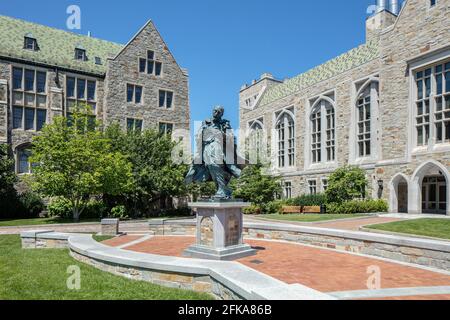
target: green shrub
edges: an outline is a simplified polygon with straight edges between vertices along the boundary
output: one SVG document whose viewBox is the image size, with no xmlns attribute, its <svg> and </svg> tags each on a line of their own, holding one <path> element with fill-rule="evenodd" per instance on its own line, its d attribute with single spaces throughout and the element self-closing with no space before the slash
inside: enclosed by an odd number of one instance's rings
<svg viewBox="0 0 450 320">
<path fill-rule="evenodd" d="M 262 213 L 265 214 L 277 214 L 281 213 L 282 206 L 284 205 L 284 201 L 282 200 L 277 200 L 269 202 L 265 205 Z"/>
<path fill-rule="evenodd" d="M 66 219 L 71 219 L 73 216 L 72 207 L 70 203 L 67 199 L 60 197 L 52 199 L 50 203 L 47 208 L 50 217 L 58 217 Z M 90 200 L 87 205 L 83 212 L 83 218 L 90 219 L 102 218 L 105 214 L 107 210 L 106 206 L 104 205 L 102 201 L 94 200 Z"/>
<path fill-rule="evenodd" d="M 124 219 L 128 218 L 128 217 L 125 206 L 121 205 L 114 207 L 111 210 L 111 212 L 110 217 L 115 218 Z"/>
<path fill-rule="evenodd" d="M 351 201 L 344 202 L 340 204 L 336 203 L 329 203 L 327 206 L 327 213 L 332 214 L 350 214 L 363 213 L 367 213 L 388 212 L 388 203 L 384 200 L 353 200 Z"/>
<path fill-rule="evenodd" d="M 54 217 L 67 218 L 72 216 L 72 214 L 71 205 L 69 201 L 64 198 L 57 197 L 59 198 L 53 198 L 47 206 L 48 214 L 50 217 Z"/>
<path fill-rule="evenodd" d="M 252 215 L 261 214 L 262 212 L 262 210 L 260 206 L 256 205 L 252 205 L 249 207 L 247 207 L 243 209 L 243 213 L 247 215 Z"/>
<path fill-rule="evenodd" d="M 284 201 L 284 204 L 290 206 L 319 206 L 327 203 L 327 198 L 325 194 L 316 194 L 314 195 L 303 195 L 299 197 L 290 199 Z"/>
<path fill-rule="evenodd" d="M 38 217 L 40 213 L 44 210 L 45 206 L 42 199 L 38 194 L 31 192 L 27 192 L 20 195 L 19 196 L 19 200 L 22 206 L 24 211 L 27 215 L 29 217 Z"/>
<path fill-rule="evenodd" d="M 366 188 L 368 183 L 365 173 L 365 171 L 358 167 L 352 166 L 345 166 L 338 169 L 329 176 L 328 181 L 328 186 L 326 193 L 327 198 L 329 203 L 339 203 L 365 197 Z"/>
</svg>

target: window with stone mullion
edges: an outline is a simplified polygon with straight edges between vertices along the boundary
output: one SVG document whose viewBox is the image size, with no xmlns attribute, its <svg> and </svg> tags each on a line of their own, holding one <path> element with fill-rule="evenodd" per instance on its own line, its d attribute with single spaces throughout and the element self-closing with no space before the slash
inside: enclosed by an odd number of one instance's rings
<svg viewBox="0 0 450 320">
<path fill-rule="evenodd" d="M 371 156 L 371 101 L 370 86 L 368 86 L 364 93 L 358 100 L 357 110 L 358 112 L 358 134 L 357 138 L 358 142 L 359 156 L 362 157 Z"/>
<path fill-rule="evenodd" d="M 278 138 L 278 166 L 280 167 L 284 167 L 285 165 L 285 126 L 284 119 L 282 119 L 277 126 Z"/>
<path fill-rule="evenodd" d="M 436 143 L 450 142 L 450 61 L 449 63 L 437 65 L 434 69 L 434 89 L 432 90 L 435 94 L 434 101 L 434 111 L 435 133 Z"/>
<path fill-rule="evenodd" d="M 47 72 L 28 68 L 17 67 L 13 67 L 12 78 L 12 103 L 13 125 L 13 129 L 33 130 L 40 131 L 46 122 L 47 95 L 46 91 L 47 85 L 46 80 Z"/>
<path fill-rule="evenodd" d="M 335 113 L 333 105 L 328 101 L 322 99 L 314 108 L 311 115 L 311 121 L 312 125 L 311 132 L 311 141 L 312 163 L 330 162 L 335 160 Z"/>
<path fill-rule="evenodd" d="M 416 78 L 417 91 L 416 104 L 416 119 L 417 141 L 417 145 L 420 146 L 428 145 L 430 136 L 430 106 L 431 84 L 431 67 L 425 70 L 417 73 Z"/>
</svg>

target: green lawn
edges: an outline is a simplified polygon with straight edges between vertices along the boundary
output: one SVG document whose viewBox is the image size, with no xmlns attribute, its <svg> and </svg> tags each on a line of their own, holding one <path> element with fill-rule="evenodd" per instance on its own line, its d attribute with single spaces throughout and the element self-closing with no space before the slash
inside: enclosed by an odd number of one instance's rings
<svg viewBox="0 0 450 320">
<path fill-rule="evenodd" d="M 0 227 L 5 226 L 18 226 L 39 225 L 49 225 L 54 224 L 71 223 L 75 223 L 73 219 L 64 219 L 57 217 L 54 217 L 50 218 L 38 218 L 28 219 L 4 220 L 0 220 Z M 82 220 L 79 222 L 100 222 L 100 219 L 84 219 L 86 220 Z"/>
<path fill-rule="evenodd" d="M 157 300 L 183 300 L 187 299 L 202 300 L 213 299 L 210 295 L 163 287 L 144 282 L 131 280 L 104 272 L 79 262 L 70 257 L 67 249 L 21 249 L 20 238 L 16 235 L 5 235 L 0 237 L 0 300 L 20 300 L 24 299 L 33 300 Z M 79 266 L 81 273 L 81 290 L 69 290 L 66 285 L 68 277 L 67 268 L 73 265 Z"/>
<path fill-rule="evenodd" d="M 424 218 L 424 219 L 409 220 L 376 225 L 366 226 L 368 228 L 376 230 L 380 230 L 407 234 L 423 236 L 446 239 L 450 239 L 450 219 L 428 219 Z"/>
<path fill-rule="evenodd" d="M 257 216 L 266 219 L 285 221 L 304 222 L 316 222 L 332 220 L 352 218 L 362 217 L 367 216 L 362 214 L 288 214 L 284 215 L 278 214 L 272 214 L 266 215 Z"/>
<path fill-rule="evenodd" d="M 102 235 L 93 235 L 92 238 L 98 242 L 101 242 L 114 238 L 114 236 Z"/>
</svg>

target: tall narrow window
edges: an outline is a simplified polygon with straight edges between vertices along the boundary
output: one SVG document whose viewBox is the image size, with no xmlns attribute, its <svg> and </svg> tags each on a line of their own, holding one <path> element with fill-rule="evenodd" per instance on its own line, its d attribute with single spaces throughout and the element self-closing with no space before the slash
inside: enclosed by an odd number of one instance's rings
<svg viewBox="0 0 450 320">
<path fill-rule="evenodd" d="M 159 93 L 159 107 L 166 108 L 172 108 L 173 100 L 173 92 L 162 90 L 160 90 Z"/>
<path fill-rule="evenodd" d="M 139 119 L 129 118 L 127 118 L 127 130 L 130 132 L 140 132 L 142 131 L 143 121 Z"/>
<path fill-rule="evenodd" d="M 292 197 L 292 184 L 293 183 L 285 181 L 283 185 L 284 193 L 284 198 L 287 199 L 291 199 Z"/>
<path fill-rule="evenodd" d="M 160 134 L 164 134 L 171 135 L 173 130 L 173 124 L 169 123 L 160 122 L 159 125 L 159 130 Z"/>
<path fill-rule="evenodd" d="M 317 194 L 317 184 L 316 180 L 310 180 L 308 181 L 309 191 L 310 195 L 314 195 Z"/>
<path fill-rule="evenodd" d="M 295 162 L 295 126 L 293 118 L 287 113 L 283 113 L 277 122 L 276 127 L 277 134 L 278 158 L 278 167 L 282 168 L 288 166 L 294 166 Z"/>
<path fill-rule="evenodd" d="M 264 157 L 263 140 L 264 134 L 262 125 L 258 122 L 254 122 L 250 127 L 247 142 L 247 151 L 249 155 L 249 158 L 252 164 L 260 162 Z"/>
<path fill-rule="evenodd" d="M 416 106 L 416 120 L 417 140 L 417 144 L 420 146 L 427 145 L 429 141 L 430 135 L 430 105 L 431 83 L 431 74 L 432 70 L 430 68 L 423 71 L 417 73 L 416 78 L 417 91 Z"/>
<path fill-rule="evenodd" d="M 18 149 L 17 152 L 17 173 L 20 174 L 24 174 L 31 173 L 31 165 L 29 159 L 31 155 L 31 153 L 29 149 Z"/>
<path fill-rule="evenodd" d="M 138 104 L 140 104 L 142 100 L 142 90 L 143 90 L 142 86 L 127 84 L 127 102 L 132 102 Z"/>
<path fill-rule="evenodd" d="M 367 157 L 371 155 L 371 137 L 372 139 L 371 130 L 371 103 L 372 105 L 371 96 L 371 86 L 369 85 L 363 92 L 359 98 L 357 102 L 357 135 L 358 151 L 359 157 Z"/>
<path fill-rule="evenodd" d="M 434 90 L 435 94 L 435 108 L 434 112 L 435 126 L 435 130 L 436 142 L 439 143 L 450 142 L 450 62 L 445 64 L 439 65 L 434 68 L 435 74 L 435 79 L 436 89 Z"/>
<path fill-rule="evenodd" d="M 335 113 L 333 105 L 327 99 L 320 99 L 313 107 L 311 115 L 311 162 L 313 163 L 330 162 L 335 160 Z"/>
<path fill-rule="evenodd" d="M 21 68 L 13 68 L 13 88 L 14 90 L 18 89 L 22 89 L 23 70 L 22 68 Z"/>
</svg>

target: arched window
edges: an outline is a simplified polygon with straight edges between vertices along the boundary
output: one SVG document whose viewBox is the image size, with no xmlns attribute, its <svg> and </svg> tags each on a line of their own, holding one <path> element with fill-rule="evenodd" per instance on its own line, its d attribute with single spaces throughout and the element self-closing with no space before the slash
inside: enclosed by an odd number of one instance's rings
<svg viewBox="0 0 450 320">
<path fill-rule="evenodd" d="M 288 166 L 294 166 L 295 160 L 295 125 L 292 116 L 285 112 L 279 118 L 276 125 L 278 143 L 278 167 L 282 168 Z"/>
<path fill-rule="evenodd" d="M 262 125 L 259 121 L 255 121 L 250 127 L 247 142 L 247 149 L 249 156 L 251 162 L 260 162 L 263 156 L 262 152 L 264 152 L 263 145 L 263 129 Z"/>
<path fill-rule="evenodd" d="M 376 138 L 372 127 L 374 126 L 376 120 L 376 116 L 374 116 L 376 106 L 378 106 L 378 81 L 370 81 L 361 88 L 357 97 L 356 104 L 356 119 L 357 123 L 356 128 L 357 156 L 360 158 L 371 157 L 376 154 L 375 146 Z"/>
<path fill-rule="evenodd" d="M 31 153 L 30 149 L 25 147 L 23 147 L 17 149 L 17 164 L 16 169 L 18 174 L 24 174 L 31 173 L 31 164 L 29 160 Z"/>
<path fill-rule="evenodd" d="M 311 141 L 312 163 L 330 162 L 335 160 L 335 111 L 331 102 L 325 99 L 320 99 L 313 107 L 311 114 Z"/>
</svg>

